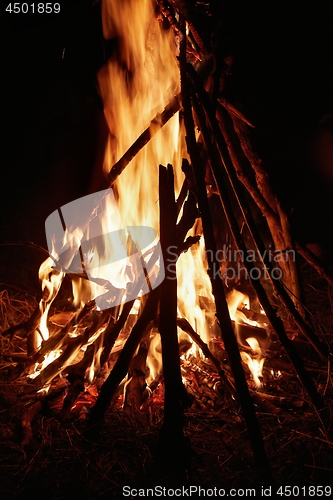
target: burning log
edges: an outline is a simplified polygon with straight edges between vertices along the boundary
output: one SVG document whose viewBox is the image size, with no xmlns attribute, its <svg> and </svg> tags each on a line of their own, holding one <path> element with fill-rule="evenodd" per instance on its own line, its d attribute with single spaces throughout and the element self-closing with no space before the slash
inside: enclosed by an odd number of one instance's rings
<svg viewBox="0 0 333 500">
<path fill-rule="evenodd" d="M 267 220 L 275 245 L 276 249 L 285 249 L 294 250 L 294 245 L 291 237 L 289 223 L 286 215 L 276 197 L 271 190 L 267 172 L 263 168 L 262 163 L 253 150 L 250 144 L 245 124 L 233 116 L 231 118 L 243 152 L 255 173 L 258 192 L 266 202 L 271 210 L 265 211 Z M 284 273 L 284 279 L 288 287 L 292 294 L 292 299 L 296 301 L 296 305 L 300 303 L 301 293 L 296 264 L 294 258 L 287 261 L 281 259 L 280 264 Z M 232 136 L 232 126 L 228 126 L 228 119 L 221 109 L 220 117 L 222 125 L 225 131 L 225 137 Z M 240 161 L 238 165 L 237 172 L 240 172 L 243 180 L 247 177 Z M 299 306 L 303 316 L 306 316 L 303 307 Z M 252 187 L 251 194 L 257 192 Z M 260 209 L 263 205 L 261 202 Z M 232 141 L 233 145 L 236 142 Z"/>
<path fill-rule="evenodd" d="M 86 344 L 91 336 L 106 322 L 109 315 L 109 311 L 103 311 L 99 314 L 96 314 L 95 318 L 93 318 L 93 322 L 86 328 L 83 334 L 73 339 L 70 339 L 64 352 L 54 361 L 41 371 L 34 381 L 36 387 L 40 388 L 47 384 L 69 364 L 74 358 L 81 347 Z"/>
<path fill-rule="evenodd" d="M 206 35 L 202 20 L 194 5 L 188 1 L 180 0 L 173 0 L 173 2 L 176 6 L 179 12 L 186 20 L 194 38 L 202 53 L 210 51 L 210 43 Z M 185 30 L 180 30 L 185 34 Z"/>
</svg>

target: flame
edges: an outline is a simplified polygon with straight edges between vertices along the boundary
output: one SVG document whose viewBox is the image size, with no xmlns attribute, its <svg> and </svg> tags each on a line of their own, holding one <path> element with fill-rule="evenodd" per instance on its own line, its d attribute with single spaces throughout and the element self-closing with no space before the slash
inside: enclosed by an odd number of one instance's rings
<svg viewBox="0 0 333 500">
<path fill-rule="evenodd" d="M 228 294 L 227 299 L 230 316 L 232 320 L 239 324 L 247 324 L 256 327 L 260 327 L 263 325 L 257 321 L 254 321 L 246 317 L 246 315 L 240 309 L 250 309 L 250 304 L 249 297 L 241 292 L 234 289 Z"/>
<path fill-rule="evenodd" d="M 98 76 L 101 95 L 104 103 L 104 110 L 110 133 L 110 138 L 103 168 L 108 172 L 114 164 L 150 123 L 157 113 L 162 111 L 166 105 L 179 91 L 180 86 L 178 65 L 176 60 L 177 48 L 172 32 L 162 32 L 154 14 L 153 3 L 149 0 L 107 0 L 102 3 L 103 7 L 103 32 L 106 39 L 117 39 L 117 53 L 100 72 Z M 179 117 L 177 113 L 134 159 L 117 180 L 116 185 L 119 194 L 118 205 L 124 226 L 136 225 L 151 226 L 158 230 L 158 164 L 172 163 L 175 168 L 176 182 L 176 190 L 179 190 L 183 175 L 180 169 L 184 148 L 180 134 Z"/>
<path fill-rule="evenodd" d="M 39 271 L 39 278 L 42 283 L 43 298 L 40 302 L 39 307 L 41 315 L 39 326 L 39 330 L 43 338 L 43 340 L 47 340 L 49 337 L 49 330 L 47 324 L 47 319 L 50 307 L 57 294 L 64 276 L 64 273 L 60 272 L 54 270 L 54 261 L 50 258 L 49 258 L 41 264 Z M 38 337 L 36 347 L 38 348 L 41 344 L 42 339 Z"/>
<path fill-rule="evenodd" d="M 246 339 L 247 342 L 250 346 L 252 350 L 255 354 L 255 357 L 251 357 L 247 352 L 241 352 L 241 356 L 243 361 L 247 364 L 250 370 L 255 384 L 257 388 L 262 388 L 262 372 L 265 359 L 262 355 L 261 349 L 257 340 L 257 339 L 251 337 Z"/>
<path fill-rule="evenodd" d="M 103 166 L 104 172 L 110 172 L 111 168 L 147 127 L 153 118 L 164 109 L 181 88 L 177 58 L 179 50 L 178 41 L 172 30 L 162 31 L 155 17 L 152 0 L 102 0 L 103 33 L 105 38 L 114 40 L 114 54 L 98 74 L 99 91 L 104 104 L 104 113 L 109 129 L 109 135 Z M 130 250 L 129 255 L 135 254 L 135 247 L 146 249 L 142 258 L 147 259 L 156 241 L 146 248 L 141 242 L 147 240 L 144 233 L 134 235 L 126 228 L 133 227 L 152 227 L 158 232 L 159 227 L 158 180 L 158 165 L 172 163 L 175 174 L 175 191 L 178 196 L 184 177 L 181 167 L 182 158 L 187 156 L 184 129 L 179 114 L 175 114 L 135 157 L 117 179 L 114 186 L 118 213 L 107 195 L 100 203 L 98 216 L 99 234 L 113 236 L 105 243 L 103 251 L 93 244 L 84 257 L 89 280 L 78 277 L 72 278 L 73 304 L 81 309 L 87 302 L 105 294 L 103 280 L 111 283 L 113 292 L 125 300 L 127 287 L 135 275 L 135 258 L 129 264 L 114 255 Z M 178 284 L 178 316 L 186 319 L 206 343 L 209 339 L 211 326 L 214 320 L 215 306 L 205 261 L 205 244 L 202 236 L 201 241 L 179 257 L 176 268 Z M 39 329 L 44 339 L 48 339 L 47 317 L 50 306 L 60 287 L 64 273 L 54 270 L 54 262 L 50 257 L 42 265 L 39 273 L 45 297 L 40 304 L 42 314 Z M 96 234 L 96 218 L 91 217 L 84 226 L 66 228 L 61 246 L 71 248 L 65 267 L 69 269 L 83 237 L 93 239 Z M 150 372 L 147 382 L 154 380 L 162 371 L 160 335 L 152 330 L 147 362 Z M 234 322 L 260 326 L 258 322 L 249 320 L 240 309 L 248 297 L 234 290 L 227 298 L 231 316 Z M 250 343 L 256 339 L 247 339 L 253 351 L 253 356 L 242 352 L 242 359 L 248 363 L 256 383 L 260 382 L 263 363 L 259 344 Z M 100 369 L 99 360 L 103 345 L 104 327 L 97 331 L 84 347 L 94 341 L 94 358 L 86 377 L 91 383 Z M 55 351 L 46 356 L 41 365 L 36 366 L 34 376 L 60 355 L 62 351 Z M 202 234 L 201 225 L 197 224 L 188 235 Z M 112 352 L 123 346 L 124 338 L 120 336 L 116 342 Z M 136 300 L 130 314 L 138 314 L 140 301 Z M 54 241 L 54 258 L 62 254 Z M 188 353 L 197 355 L 197 348 L 194 344 Z M 116 232 L 121 227 L 125 228 L 116 241 Z M 68 334 L 74 337 L 80 334 L 73 330 Z"/>
<path fill-rule="evenodd" d="M 180 317 L 186 318 L 197 333 L 198 332 L 206 343 L 209 339 L 209 324 L 208 320 L 209 314 L 213 315 L 215 312 L 215 305 L 211 287 L 211 283 L 206 270 L 204 252 L 204 240 L 202 237 L 198 244 L 193 248 L 180 256 L 177 266 L 178 294 L 178 313 Z"/>
<path fill-rule="evenodd" d="M 147 359 L 147 364 L 150 372 L 147 381 L 148 386 L 162 371 L 162 352 L 160 336 L 157 333 L 151 332 L 151 339 Z"/>
<path fill-rule="evenodd" d="M 262 372 L 265 359 L 262 352 L 258 339 L 253 337 L 241 338 L 240 331 L 241 325 L 248 325 L 253 328 L 251 330 L 255 336 L 256 332 L 258 337 L 264 335 L 268 340 L 268 336 L 265 332 L 265 317 L 260 310 L 263 317 L 262 322 L 255 321 L 248 318 L 241 309 L 250 309 L 250 304 L 249 297 L 238 290 L 232 290 L 227 297 L 228 306 L 231 319 L 235 322 L 235 327 L 234 327 L 237 338 L 239 344 L 250 346 L 253 354 L 251 355 L 247 352 L 241 352 L 241 356 L 243 361 L 248 367 L 252 375 L 252 377 L 257 388 L 262 388 Z"/>
<path fill-rule="evenodd" d="M 60 349 L 55 349 L 46 355 L 45 354 L 43 362 L 41 363 L 36 363 L 32 373 L 27 376 L 30 376 L 28 377 L 33 379 L 37 377 L 41 372 L 43 370 L 50 364 L 54 361 L 62 354 L 62 350 Z"/>
</svg>

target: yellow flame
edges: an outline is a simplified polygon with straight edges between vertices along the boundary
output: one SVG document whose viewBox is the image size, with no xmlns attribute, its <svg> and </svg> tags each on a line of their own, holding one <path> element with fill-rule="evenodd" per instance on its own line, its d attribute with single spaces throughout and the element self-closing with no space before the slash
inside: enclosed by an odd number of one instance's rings
<svg viewBox="0 0 333 500">
<path fill-rule="evenodd" d="M 36 363 L 34 369 L 33 373 L 31 373 L 28 377 L 33 379 L 37 377 L 41 372 L 43 370 L 50 364 L 54 361 L 62 354 L 62 350 L 60 349 L 55 349 L 44 356 L 44 360 L 40 363 Z"/>
<path fill-rule="evenodd" d="M 147 127 L 153 118 L 162 111 L 180 89 L 179 69 L 177 59 L 179 46 L 172 30 L 162 31 L 155 17 L 153 2 L 149 0 L 102 0 L 103 33 L 105 38 L 114 40 L 114 52 L 111 58 L 98 74 L 99 89 L 104 105 L 104 113 L 110 131 L 103 167 L 106 173 Z M 185 133 L 180 117 L 177 113 L 149 142 L 129 164 L 118 178 L 114 187 L 122 226 L 148 226 L 159 230 L 158 177 L 158 167 L 160 163 L 173 165 L 175 173 L 175 190 L 178 195 L 184 176 L 181 169 L 182 158 L 186 156 Z M 180 256 L 177 263 L 178 297 L 178 315 L 185 318 L 207 343 L 209 339 L 209 327 L 213 320 L 215 309 L 210 280 L 206 272 L 204 238 L 199 243 Z M 119 240 L 115 246 L 115 229 L 119 229 L 119 219 L 114 225 L 113 208 L 106 199 L 99 215 L 101 222 L 101 234 L 112 234 L 112 239 L 105 244 L 105 250 L 102 254 L 93 248 L 88 257 L 88 265 L 91 275 L 96 281 L 106 279 L 118 290 L 125 290 L 127 281 L 131 281 L 131 270 L 125 267 L 123 262 L 113 257 L 117 249 L 128 247 L 128 235 L 119 234 Z M 48 291 L 48 298 L 41 302 L 42 314 L 40 329 L 44 338 L 48 338 L 47 317 L 50 305 L 60 286 L 63 275 L 52 270 L 53 261 L 48 259 L 41 267 L 40 276 L 43 281 L 43 289 Z M 103 286 L 77 277 L 73 282 L 74 305 L 82 308 L 85 303 L 103 293 Z M 148 361 L 151 382 L 161 371 L 160 335 L 154 333 L 152 337 L 149 350 Z M 234 321 L 258 327 L 258 323 L 247 319 L 240 309 L 247 297 L 235 291 L 228 298 L 230 313 Z M 72 228 L 65 232 L 63 244 L 77 246 L 87 228 Z M 93 365 L 89 369 L 89 380 L 93 379 L 98 368 L 100 349 L 103 336 L 100 331 L 91 342 L 98 337 Z M 140 305 L 137 300 L 130 314 L 137 314 Z M 122 339 L 115 344 L 114 350 L 124 343 Z M 191 353 L 197 349 L 194 344 Z M 190 234 L 195 235 L 195 228 Z M 159 128 L 158 119 L 155 126 Z"/>
<path fill-rule="evenodd" d="M 41 316 L 39 324 L 39 329 L 41 333 L 44 340 L 47 340 L 49 337 L 49 330 L 47 324 L 47 319 L 50 307 L 59 290 L 62 280 L 64 276 L 64 273 L 53 270 L 54 265 L 54 261 L 50 258 L 49 258 L 41 264 L 39 271 L 39 279 L 41 280 L 42 284 L 43 297 L 39 304 L 39 308 L 41 313 Z M 39 337 L 37 341 L 37 347 L 39 347 L 41 343 L 41 338 Z"/>
<path fill-rule="evenodd" d="M 255 354 L 255 357 L 251 357 L 247 352 L 241 352 L 241 356 L 243 361 L 247 364 L 250 371 L 251 371 L 252 377 L 257 388 L 262 387 L 262 372 L 265 359 L 262 354 L 258 341 L 254 338 L 246 338 L 246 341 L 249 345 Z"/>
</svg>

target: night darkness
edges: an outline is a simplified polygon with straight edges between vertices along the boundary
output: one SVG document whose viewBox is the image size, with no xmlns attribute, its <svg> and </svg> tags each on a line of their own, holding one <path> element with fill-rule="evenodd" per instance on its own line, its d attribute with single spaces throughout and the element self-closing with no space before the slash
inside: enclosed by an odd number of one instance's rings
<svg viewBox="0 0 333 500">
<path fill-rule="evenodd" d="M 1 32 L 2 87 L 1 210 L 1 241 L 31 240 L 45 247 L 44 220 L 57 207 L 87 193 L 90 184 L 98 147 L 96 120 L 100 119 L 102 107 L 96 89 L 95 75 L 103 60 L 99 4 L 92 6 L 92 1 L 60 1 L 62 13 L 48 17 L 6 14 Z M 318 1 L 315 5 L 285 2 L 226 2 L 224 30 L 227 49 L 235 55 L 233 70 L 234 97 L 257 128 L 255 138 L 257 150 L 264 159 L 277 191 L 288 210 L 296 209 L 297 223 L 309 227 L 301 220 L 304 206 L 310 207 L 303 217 L 312 218 L 310 225 L 316 224 L 317 213 L 325 212 L 325 223 L 332 225 L 330 207 L 331 191 L 324 194 L 327 204 L 313 209 L 323 197 L 320 184 L 315 187 L 307 166 L 306 153 L 307 144 L 322 116 L 333 111 L 332 100 L 333 78 L 333 4 Z M 6 259 L 14 254 L 1 247 Z"/>
</svg>

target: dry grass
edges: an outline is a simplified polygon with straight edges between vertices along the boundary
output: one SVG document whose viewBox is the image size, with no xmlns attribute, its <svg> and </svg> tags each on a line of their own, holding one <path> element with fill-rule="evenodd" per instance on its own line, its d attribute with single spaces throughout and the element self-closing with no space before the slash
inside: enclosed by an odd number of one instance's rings
<svg viewBox="0 0 333 500">
<path fill-rule="evenodd" d="M 60 422 L 55 411 L 45 404 L 32 421 L 33 438 L 29 445 L 22 446 L 21 416 L 36 400 L 36 396 L 27 396 L 27 381 L 23 377 L 13 382 L 8 382 L 8 369 L 12 362 L 1 357 L 0 365 L 0 452 L 1 499 L 24 498 L 28 497 L 58 499 L 77 497 L 82 499 L 123 498 L 122 489 L 124 485 L 140 488 L 162 486 L 170 488 L 189 485 L 226 488 L 255 487 L 263 480 L 258 477 L 244 423 L 239 408 L 226 396 L 220 395 L 219 404 L 203 409 L 199 394 L 193 406 L 186 412 L 184 430 L 191 443 L 191 460 L 182 467 L 166 464 L 158 446 L 159 432 L 163 417 L 162 405 L 146 405 L 145 411 L 129 415 L 116 405 L 109 408 L 100 436 L 91 442 L 84 437 L 85 420 L 77 417 L 65 422 Z M 333 474 L 332 457 L 332 432 L 325 433 L 286 357 L 279 351 L 265 362 L 265 390 L 261 393 L 252 392 L 274 479 L 276 485 L 329 485 Z M 319 332 L 332 346 L 332 315 L 328 288 L 308 269 L 305 287 L 307 306 L 312 313 Z M 2 316 L 2 330 L 28 318 L 36 305 L 36 300 L 4 290 L 0 294 L 0 305 Z M 295 341 L 305 360 L 318 390 L 325 395 L 328 408 L 332 412 L 332 382 L 325 369 L 312 354 L 306 341 L 296 336 Z M 10 351 L 24 352 L 24 339 L 17 336 L 12 343 L 6 338 L 0 337 L 2 353 Z M 282 374 L 277 377 L 269 374 L 271 369 L 277 370 L 280 365 Z M 291 335 L 297 334 L 291 326 Z"/>
</svg>

